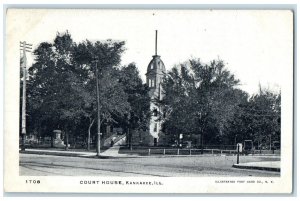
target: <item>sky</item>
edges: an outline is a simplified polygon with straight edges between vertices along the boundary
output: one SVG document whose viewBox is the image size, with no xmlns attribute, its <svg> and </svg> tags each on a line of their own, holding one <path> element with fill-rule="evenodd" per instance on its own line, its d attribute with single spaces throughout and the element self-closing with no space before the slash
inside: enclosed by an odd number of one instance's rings
<svg viewBox="0 0 300 201">
<path fill-rule="evenodd" d="M 259 82 L 262 87 L 276 91 L 280 90 L 282 85 L 289 77 L 287 71 L 291 71 L 293 67 L 293 16 L 291 11 L 275 10 L 264 11 L 244 10 L 137 10 L 61 10 L 9 10 L 7 17 L 7 36 L 12 33 L 15 39 L 33 44 L 33 47 L 37 47 L 39 43 L 46 41 L 52 42 L 58 32 L 65 32 L 67 29 L 76 43 L 88 39 L 94 41 L 107 39 L 124 40 L 126 50 L 122 56 L 122 65 L 135 62 L 144 81 L 148 64 L 155 53 L 155 30 L 158 30 L 158 52 L 168 71 L 175 65 L 193 58 L 199 58 L 202 62 L 207 63 L 214 59 L 220 59 L 225 61 L 227 69 L 231 71 L 241 82 L 240 88 L 251 94 L 258 92 Z M 29 63 L 32 62 L 32 56 L 28 55 Z M 15 45 L 20 45 L 17 40 Z"/>
</svg>

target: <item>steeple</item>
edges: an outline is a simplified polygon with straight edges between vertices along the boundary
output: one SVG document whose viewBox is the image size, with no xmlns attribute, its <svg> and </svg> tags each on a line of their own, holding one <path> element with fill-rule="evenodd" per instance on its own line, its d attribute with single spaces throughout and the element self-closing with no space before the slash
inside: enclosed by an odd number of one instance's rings
<svg viewBox="0 0 300 201">
<path fill-rule="evenodd" d="M 157 31 L 156 29 L 155 42 L 155 56 L 157 56 Z"/>
<path fill-rule="evenodd" d="M 165 70 L 165 66 L 159 55 L 157 53 L 157 33 L 158 33 L 156 29 L 155 31 L 155 55 L 151 56 L 153 57 L 152 59 L 148 65 L 146 76 L 148 77 L 152 77 L 155 76 L 155 78 L 157 74 L 162 75 L 160 74 L 164 74 Z M 149 85 L 152 86 L 153 88 L 153 85 Z M 152 76 L 150 75 L 151 73 L 152 75 Z M 148 83 L 148 80 L 147 81 Z"/>
</svg>

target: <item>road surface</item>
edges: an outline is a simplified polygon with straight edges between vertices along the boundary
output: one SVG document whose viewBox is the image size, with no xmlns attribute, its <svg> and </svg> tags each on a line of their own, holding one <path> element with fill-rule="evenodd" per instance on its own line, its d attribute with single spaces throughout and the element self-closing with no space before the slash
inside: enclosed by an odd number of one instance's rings
<svg viewBox="0 0 300 201">
<path fill-rule="evenodd" d="M 89 158 L 75 157 L 59 156 L 30 154 L 20 154 L 20 175 L 35 176 L 135 176 L 149 176 L 170 177 L 174 176 L 178 177 L 195 176 L 203 177 L 216 176 L 231 176 L 276 177 L 280 176 L 280 173 L 267 171 L 238 169 L 231 167 L 236 161 L 236 156 L 195 156 L 173 157 L 153 157 L 131 158 L 117 158 L 109 159 Z M 271 160 L 279 160 L 279 158 L 251 156 L 240 156 L 240 163 Z"/>
</svg>

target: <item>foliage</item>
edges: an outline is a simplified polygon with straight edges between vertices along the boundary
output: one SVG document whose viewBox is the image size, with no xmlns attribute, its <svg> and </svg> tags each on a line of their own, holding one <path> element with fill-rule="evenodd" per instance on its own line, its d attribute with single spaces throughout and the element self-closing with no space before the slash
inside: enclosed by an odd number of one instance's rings
<svg viewBox="0 0 300 201">
<path fill-rule="evenodd" d="M 70 34 L 67 32 L 62 34 L 58 33 L 53 43 L 42 42 L 34 52 L 35 56 L 35 62 L 29 70 L 30 80 L 28 87 L 28 100 L 29 104 L 28 113 L 31 118 L 28 125 L 32 125 L 31 130 L 39 129 L 39 132 L 46 136 L 51 136 L 54 129 L 61 129 L 74 135 L 79 134 L 80 128 L 84 127 L 91 130 L 91 122 L 94 122 L 96 111 L 96 92 L 95 63 L 92 62 L 98 57 L 97 67 L 99 72 L 99 80 L 100 86 L 99 90 L 100 98 L 101 123 L 113 121 L 113 116 L 124 116 L 130 109 L 130 105 L 127 101 L 127 95 L 124 90 L 118 79 L 119 71 L 117 67 L 120 61 L 121 54 L 124 50 L 124 42 L 108 40 L 103 42 L 97 41 L 93 43 L 87 40 L 78 44 L 74 43 Z"/>
<path fill-rule="evenodd" d="M 235 89 L 239 82 L 225 67 L 223 61 L 213 61 L 209 64 L 202 64 L 199 59 L 192 59 L 185 63 L 174 67 L 167 75 L 164 81 L 163 86 L 165 94 L 164 98 L 161 104 L 164 109 L 165 118 L 164 123 L 164 127 L 167 133 L 179 136 L 180 133 L 187 134 L 202 134 L 202 143 L 205 137 L 207 143 L 220 143 L 225 129 L 233 115 L 239 103 L 240 93 L 239 89 Z"/>
<path fill-rule="evenodd" d="M 119 119 L 119 123 L 124 130 L 130 131 L 126 133 L 129 135 L 127 137 L 129 141 L 129 146 L 131 146 L 132 138 L 132 130 L 145 130 L 148 128 L 150 117 L 150 98 L 148 94 L 148 88 L 146 84 L 143 84 L 142 79 L 140 78 L 138 69 L 134 63 L 130 63 L 128 66 L 124 66 L 120 69 L 119 76 L 119 82 L 123 87 L 124 91 L 127 95 L 127 101 L 130 105 L 130 109 L 127 114 L 124 115 L 123 118 Z"/>
<path fill-rule="evenodd" d="M 236 113 L 227 131 L 228 135 L 231 139 L 235 138 L 234 142 L 243 142 L 243 140 L 252 140 L 258 149 L 262 144 L 267 145 L 270 149 L 270 142 L 272 147 L 272 141 L 280 141 L 281 111 L 281 95 L 270 91 L 270 90 L 260 88 L 259 93 L 251 96 L 248 101 L 244 102 L 244 104 L 240 105 L 239 109 Z"/>
</svg>

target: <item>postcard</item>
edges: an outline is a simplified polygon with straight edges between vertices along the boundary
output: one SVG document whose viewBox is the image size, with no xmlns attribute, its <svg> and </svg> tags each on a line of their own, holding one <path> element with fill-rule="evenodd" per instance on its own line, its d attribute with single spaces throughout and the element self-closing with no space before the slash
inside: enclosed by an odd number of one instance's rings
<svg viewBox="0 0 300 201">
<path fill-rule="evenodd" d="M 291 193 L 293 189 L 293 122 L 294 14 L 292 10 L 257 10 L 111 9 L 26 9 L 8 8 L 5 17 L 5 44 L 4 149 L 4 192 L 49 192 L 96 193 L 286 193 Z"/>
</svg>

